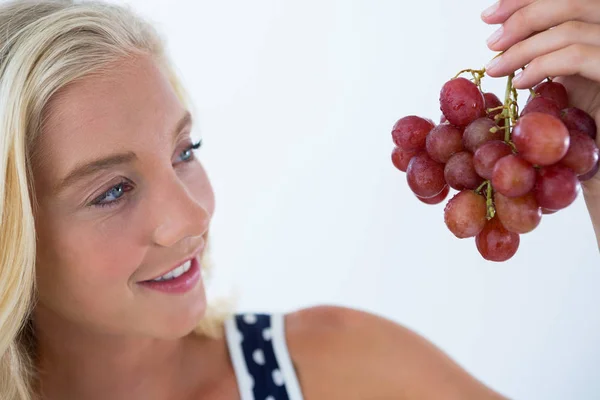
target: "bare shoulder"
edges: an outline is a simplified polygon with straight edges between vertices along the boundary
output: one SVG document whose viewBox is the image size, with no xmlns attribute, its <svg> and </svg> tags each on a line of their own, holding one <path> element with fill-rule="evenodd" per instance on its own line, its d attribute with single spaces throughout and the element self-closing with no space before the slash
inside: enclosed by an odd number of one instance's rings
<svg viewBox="0 0 600 400">
<path fill-rule="evenodd" d="M 424 338 L 404 327 L 380 316 L 353 309 L 333 306 L 319 306 L 305 309 L 286 315 L 286 335 L 290 354 L 297 371 L 301 386 L 307 400 L 339 398 L 349 399 L 456 399 L 499 400 L 504 398 L 482 384 Z"/>
</svg>

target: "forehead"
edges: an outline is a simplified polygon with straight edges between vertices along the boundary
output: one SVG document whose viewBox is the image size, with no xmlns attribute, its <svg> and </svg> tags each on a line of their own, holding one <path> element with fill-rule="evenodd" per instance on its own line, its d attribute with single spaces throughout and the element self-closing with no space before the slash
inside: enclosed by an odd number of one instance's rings
<svg viewBox="0 0 600 400">
<path fill-rule="evenodd" d="M 125 150 L 133 150 L 141 145 L 166 145 L 167 136 L 183 113 L 184 108 L 177 97 L 166 75 L 156 62 L 151 57 L 139 57 L 135 59 L 114 64 L 100 74 L 88 76 L 62 89 L 50 102 L 47 108 L 44 126 L 38 141 L 38 154 L 42 155 L 43 163 L 59 177 L 77 163 L 103 155 Z"/>
</svg>

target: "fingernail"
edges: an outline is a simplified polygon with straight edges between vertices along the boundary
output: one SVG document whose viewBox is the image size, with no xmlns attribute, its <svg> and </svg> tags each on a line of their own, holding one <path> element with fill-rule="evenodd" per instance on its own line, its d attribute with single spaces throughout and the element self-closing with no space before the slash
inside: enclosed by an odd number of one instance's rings
<svg viewBox="0 0 600 400">
<path fill-rule="evenodd" d="M 523 75 L 523 71 L 519 72 L 513 79 L 513 83 L 517 83 L 521 80 Z"/>
<path fill-rule="evenodd" d="M 497 1 L 497 2 L 482 12 L 482 17 L 486 18 L 492 15 L 498 10 L 500 1 Z"/>
<path fill-rule="evenodd" d="M 501 37 L 503 33 L 503 28 L 502 26 L 497 30 L 487 39 L 487 43 L 488 45 L 492 45 L 498 41 Z"/>
<path fill-rule="evenodd" d="M 498 65 L 501 59 L 501 56 L 498 56 L 490 61 L 486 66 L 486 70 L 488 71 L 492 69 Z"/>
</svg>

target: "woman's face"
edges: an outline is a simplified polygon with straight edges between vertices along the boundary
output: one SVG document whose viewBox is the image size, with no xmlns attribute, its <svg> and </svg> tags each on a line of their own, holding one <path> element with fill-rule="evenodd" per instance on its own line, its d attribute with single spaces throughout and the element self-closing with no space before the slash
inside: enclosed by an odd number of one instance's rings
<svg viewBox="0 0 600 400">
<path fill-rule="evenodd" d="M 187 112 L 175 93 L 162 69 L 149 57 L 140 57 L 133 61 L 116 64 L 110 73 L 88 77 L 63 89 L 49 104 L 44 127 L 37 143 L 33 164 L 34 185 L 39 206 L 35 214 L 38 240 L 37 263 L 37 279 L 39 299 L 35 314 L 37 320 L 71 324 L 104 333 L 172 338 L 187 334 L 203 315 L 206 305 L 204 288 L 196 260 L 180 278 L 156 283 L 147 282 L 172 270 L 190 258 L 200 261 L 215 204 L 213 192 L 205 171 L 191 149 L 191 126 Z"/>
</svg>

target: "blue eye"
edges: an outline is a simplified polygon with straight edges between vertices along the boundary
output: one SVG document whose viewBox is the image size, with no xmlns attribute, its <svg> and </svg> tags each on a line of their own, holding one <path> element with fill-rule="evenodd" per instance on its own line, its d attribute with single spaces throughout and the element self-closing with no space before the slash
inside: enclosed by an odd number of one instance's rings
<svg viewBox="0 0 600 400">
<path fill-rule="evenodd" d="M 93 201 L 92 205 L 100 207 L 104 207 L 116 205 L 123 197 L 123 194 L 129 191 L 133 188 L 131 184 L 127 181 L 123 181 L 110 189 L 95 200 Z"/>
<path fill-rule="evenodd" d="M 183 162 L 188 162 L 193 160 L 194 159 L 194 155 L 193 150 L 199 149 L 200 148 L 202 144 L 202 140 L 199 140 L 197 143 L 193 144 L 188 147 L 183 151 L 179 154 Z"/>
<path fill-rule="evenodd" d="M 124 198 L 124 194 L 132 190 L 133 186 L 129 181 L 124 180 L 111 188 L 93 201 L 91 205 L 99 207 L 109 207 L 117 205 Z M 180 158 L 182 162 L 190 162 L 195 159 L 193 151 L 200 148 L 202 144 L 202 139 L 196 143 L 192 144 L 180 153 Z"/>
</svg>

